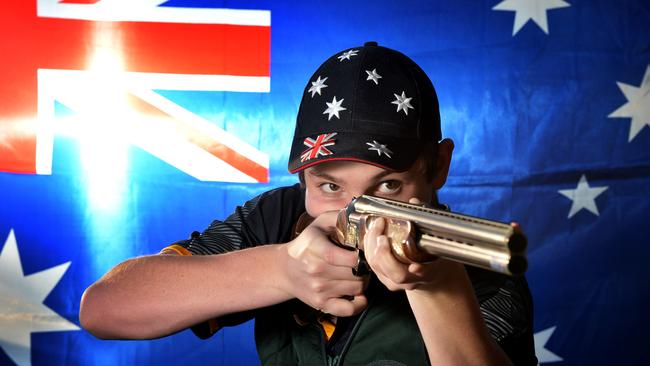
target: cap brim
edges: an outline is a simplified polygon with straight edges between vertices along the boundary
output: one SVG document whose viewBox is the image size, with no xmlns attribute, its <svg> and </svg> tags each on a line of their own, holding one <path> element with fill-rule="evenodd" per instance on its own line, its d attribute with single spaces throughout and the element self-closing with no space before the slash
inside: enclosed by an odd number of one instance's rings
<svg viewBox="0 0 650 366">
<path fill-rule="evenodd" d="M 340 132 L 333 138 L 335 144 L 329 146 L 320 154 L 316 152 L 313 157 L 304 155 L 313 148 L 304 145 L 305 136 L 294 138 L 290 155 L 293 159 L 288 163 L 289 173 L 295 173 L 318 164 L 334 161 L 350 161 L 368 164 L 392 171 L 407 171 L 418 157 L 422 142 L 417 139 L 407 139 L 381 135 L 362 134 L 351 132 Z"/>
</svg>

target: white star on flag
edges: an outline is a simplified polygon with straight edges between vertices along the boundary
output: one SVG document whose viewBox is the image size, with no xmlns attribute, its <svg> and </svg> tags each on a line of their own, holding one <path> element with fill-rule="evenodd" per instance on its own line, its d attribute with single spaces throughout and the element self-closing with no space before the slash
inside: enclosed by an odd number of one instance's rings
<svg viewBox="0 0 650 366">
<path fill-rule="evenodd" d="M 77 326 L 59 315 L 42 303 L 56 285 L 69 267 L 70 262 L 65 263 L 39 272 L 24 276 L 16 241 L 13 231 L 11 229 L 0 254 L 0 347 L 18 365 L 31 365 L 31 333 L 72 330 L 80 330 Z"/>
<path fill-rule="evenodd" d="M 312 99 L 316 93 L 320 95 L 321 95 L 321 89 L 328 87 L 325 83 L 328 77 L 325 77 L 323 80 L 319 75 L 317 79 L 315 82 L 311 82 L 312 86 L 309 88 L 308 92 L 312 93 L 311 94 Z"/>
<path fill-rule="evenodd" d="M 595 198 L 608 189 L 608 186 L 596 187 L 590 187 L 584 173 L 581 177 L 576 189 L 559 190 L 558 192 L 573 201 L 568 217 L 569 219 L 583 208 L 598 216 L 599 212 L 595 202 Z"/>
<path fill-rule="evenodd" d="M 346 59 L 349 60 L 350 60 L 352 56 L 356 56 L 358 54 L 358 50 L 356 50 L 352 49 L 354 50 L 349 50 L 343 53 L 342 55 L 338 56 L 339 61 L 341 62 Z"/>
<path fill-rule="evenodd" d="M 329 107 L 322 113 L 324 114 L 328 114 L 328 121 L 334 116 L 340 119 L 339 114 L 339 112 L 348 109 L 346 108 L 341 106 L 341 105 L 344 100 L 345 99 L 342 99 L 338 101 L 337 102 L 336 97 L 335 95 L 331 103 L 326 101 L 326 105 Z"/>
<path fill-rule="evenodd" d="M 555 330 L 556 326 L 554 326 L 534 334 L 535 353 L 538 360 L 538 365 L 542 363 L 546 363 L 562 361 L 563 359 L 557 355 L 546 348 L 546 344 L 552 335 Z"/>
<path fill-rule="evenodd" d="M 512 35 L 514 36 L 528 21 L 532 19 L 546 34 L 549 34 L 547 19 L 547 11 L 552 9 L 568 7 L 571 5 L 563 0 L 504 0 L 492 8 L 492 10 L 507 11 L 516 11 Z"/>
<path fill-rule="evenodd" d="M 381 144 L 374 140 L 370 142 L 365 143 L 369 146 L 368 150 L 373 150 L 377 151 L 379 157 L 383 154 L 382 153 L 388 157 L 388 158 L 392 158 L 390 154 L 394 153 L 386 147 L 386 145 Z"/>
<path fill-rule="evenodd" d="M 411 97 L 407 98 L 404 91 L 403 91 L 401 95 L 402 96 L 395 94 L 396 100 L 391 102 L 391 104 L 396 104 L 397 108 L 396 112 L 403 110 L 406 115 L 408 115 L 408 108 L 414 109 L 410 103 L 412 99 Z"/>
<path fill-rule="evenodd" d="M 383 78 L 377 73 L 376 69 L 371 70 L 373 71 L 365 70 L 365 71 L 368 75 L 367 79 L 365 80 L 372 80 L 377 86 L 378 84 L 378 79 Z"/>
<path fill-rule="evenodd" d="M 648 65 L 640 86 L 636 87 L 618 81 L 617 84 L 625 96 L 628 102 L 617 109 L 608 116 L 610 118 L 632 118 L 631 122 L 628 140 L 629 143 L 646 125 L 650 125 L 650 65 Z"/>
</svg>

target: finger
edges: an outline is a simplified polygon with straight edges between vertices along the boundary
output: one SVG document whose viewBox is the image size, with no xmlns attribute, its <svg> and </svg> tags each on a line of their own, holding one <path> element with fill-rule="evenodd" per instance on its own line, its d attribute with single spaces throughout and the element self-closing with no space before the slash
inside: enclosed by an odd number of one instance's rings
<svg viewBox="0 0 650 366">
<path fill-rule="evenodd" d="M 371 217 L 373 218 L 365 223 L 365 233 L 362 240 L 359 241 L 359 249 L 367 253 L 368 250 L 372 250 L 366 247 L 367 243 L 374 243 L 377 236 L 382 234 L 384 230 L 385 226 L 385 222 L 384 218 L 380 217 Z M 371 248 L 375 248 L 372 245 Z"/>
<path fill-rule="evenodd" d="M 316 278 L 320 278 L 326 280 L 359 280 L 359 278 L 353 274 L 351 266 L 339 266 L 331 265 L 321 260 L 316 260 L 307 264 L 304 270 L 307 275 Z M 356 266 L 356 260 L 355 263 Z"/>
<path fill-rule="evenodd" d="M 377 238 L 383 234 L 386 224 L 384 218 L 378 217 L 372 221 L 367 229 L 364 239 L 364 244 L 363 248 L 365 253 L 366 259 L 371 265 L 376 253 Z"/>
<path fill-rule="evenodd" d="M 385 265 L 377 264 L 373 268 L 374 272 L 376 276 L 383 285 L 390 291 L 397 291 L 402 290 L 407 288 L 403 284 L 404 280 L 408 277 L 408 273 L 403 271 L 401 268 L 399 273 L 400 273 L 402 277 L 394 278 L 397 274 L 394 272 L 383 273 Z"/>
<path fill-rule="evenodd" d="M 381 235 L 384 231 L 386 224 L 386 220 L 382 217 L 378 217 L 372 222 L 371 226 L 372 226 L 371 230 L 377 235 Z"/>
<path fill-rule="evenodd" d="M 316 227 L 320 229 L 324 232 L 328 233 L 335 229 L 337 217 L 339 210 L 335 210 L 333 211 L 327 211 L 319 215 L 310 225 L 311 226 Z"/>
<path fill-rule="evenodd" d="M 408 271 L 411 273 L 420 273 L 427 269 L 426 265 L 419 263 L 410 263 L 408 266 Z"/>
<path fill-rule="evenodd" d="M 304 245 L 300 245 L 301 250 L 318 260 L 314 263 L 321 261 L 332 266 L 340 266 L 350 268 L 356 266 L 358 259 L 357 251 L 340 247 L 332 242 L 327 232 L 323 231 L 319 225 L 323 225 L 325 219 L 321 219 L 322 214 L 317 220 L 323 220 L 314 222 L 305 230 L 301 234 L 296 240 L 302 241 Z"/>
<path fill-rule="evenodd" d="M 323 260 L 326 263 L 332 266 L 344 267 L 348 269 L 348 270 L 356 266 L 358 261 L 358 254 L 357 250 L 353 250 L 345 249 L 332 243 L 329 239 L 325 238 L 323 242 L 322 240 L 318 245 L 314 245 L 313 249 L 313 253 Z"/>
<path fill-rule="evenodd" d="M 336 316 L 346 317 L 355 315 L 359 313 L 368 306 L 368 302 L 367 298 L 363 295 L 354 296 L 350 301 L 349 299 L 335 298 L 329 299 L 320 310 L 326 313 Z"/>
<path fill-rule="evenodd" d="M 398 261 L 392 253 L 388 237 L 384 235 L 382 235 L 377 238 L 375 249 L 372 254 L 373 265 L 372 263 L 371 266 L 376 273 L 380 273 L 392 281 L 392 282 L 397 284 L 405 282 L 409 278 L 408 266 Z"/>
<path fill-rule="evenodd" d="M 435 268 L 437 263 L 431 262 L 425 263 L 410 263 L 407 268 L 408 272 L 413 278 L 417 278 L 421 280 L 427 279 L 429 275 Z"/>
<path fill-rule="evenodd" d="M 409 199 L 409 203 L 414 205 L 423 206 L 421 207 L 431 208 L 432 206 L 426 202 L 422 201 L 419 198 L 413 197 Z"/>
<path fill-rule="evenodd" d="M 312 282 L 313 286 L 312 290 L 315 297 L 314 298 L 317 303 L 325 301 L 331 298 L 352 297 L 362 295 L 365 284 L 363 281 L 357 280 L 339 280 L 337 281 L 318 281 Z"/>
<path fill-rule="evenodd" d="M 382 274 L 376 274 L 377 277 L 380 282 L 390 291 L 398 291 L 402 289 L 399 285 L 395 284 L 391 279 L 387 277 Z"/>
<path fill-rule="evenodd" d="M 413 198 L 410 198 L 408 202 L 411 204 L 416 205 L 421 205 L 423 204 L 422 201 L 421 202 L 418 198 L 414 197 L 411 197 Z"/>
</svg>

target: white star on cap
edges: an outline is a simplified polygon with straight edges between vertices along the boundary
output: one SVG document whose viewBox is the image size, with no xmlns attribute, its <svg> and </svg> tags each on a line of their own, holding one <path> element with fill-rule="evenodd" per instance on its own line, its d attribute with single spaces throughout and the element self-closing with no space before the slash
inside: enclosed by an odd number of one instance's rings
<svg viewBox="0 0 650 366">
<path fill-rule="evenodd" d="M 326 88 L 327 86 L 324 81 L 328 80 L 326 76 L 323 80 L 319 75 L 317 79 L 315 82 L 311 82 L 312 86 L 311 86 L 308 91 L 309 93 L 310 91 L 312 99 L 317 92 L 320 96 L 321 94 L 321 89 Z"/>
<path fill-rule="evenodd" d="M 349 50 L 345 52 L 337 58 L 340 60 L 341 63 L 344 59 L 350 60 L 352 56 L 356 56 L 358 54 L 358 50 Z"/>
<path fill-rule="evenodd" d="M 344 100 L 345 99 L 342 99 L 338 101 L 337 102 L 336 97 L 335 95 L 331 103 L 326 101 L 326 105 L 329 107 L 322 113 L 325 114 L 329 114 L 328 119 L 328 121 L 333 117 L 331 116 L 335 116 L 340 119 L 339 114 L 339 112 L 348 109 L 341 106 L 341 105 Z"/>
<path fill-rule="evenodd" d="M 368 75 L 367 79 L 365 80 L 372 80 L 377 86 L 378 84 L 378 79 L 383 78 L 377 73 L 376 69 L 371 70 L 373 71 L 365 70 L 365 71 Z"/>
<path fill-rule="evenodd" d="M 403 110 L 406 115 L 408 115 L 408 108 L 413 109 L 415 108 L 410 104 L 410 102 L 413 98 L 407 98 L 404 91 L 403 91 L 401 95 L 394 94 L 396 98 L 396 100 L 391 102 L 391 104 L 396 104 L 397 108 L 396 112 Z"/>
<path fill-rule="evenodd" d="M 386 145 L 381 144 L 374 140 L 371 143 L 367 141 L 366 145 L 371 146 L 367 149 L 369 150 L 373 150 L 377 151 L 379 157 L 383 154 L 382 153 L 388 157 L 388 158 L 392 158 L 390 154 L 394 153 L 386 147 Z"/>
<path fill-rule="evenodd" d="M 585 209 L 591 212 L 597 216 L 599 216 L 599 212 L 594 199 L 609 188 L 607 186 L 597 187 L 590 187 L 585 175 L 583 174 L 581 177 L 576 189 L 558 190 L 559 193 L 572 200 L 572 205 L 567 218 L 570 218 L 583 209 Z"/>
<path fill-rule="evenodd" d="M 608 115 L 609 118 L 631 118 L 631 123 L 627 142 L 631 142 L 645 126 L 650 126 L 650 65 L 648 65 L 640 86 L 636 87 L 622 82 L 617 82 L 620 89 L 628 101 L 616 110 Z"/>
</svg>

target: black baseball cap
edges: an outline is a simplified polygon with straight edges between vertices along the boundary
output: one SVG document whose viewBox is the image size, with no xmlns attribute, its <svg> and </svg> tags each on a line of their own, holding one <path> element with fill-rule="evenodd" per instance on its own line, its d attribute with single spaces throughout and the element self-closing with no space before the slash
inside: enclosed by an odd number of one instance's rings
<svg viewBox="0 0 650 366">
<path fill-rule="evenodd" d="M 379 45 L 375 42 L 366 42 L 364 46 L 347 49 L 332 56 L 319 67 L 305 87 L 298 114 L 288 165 L 289 172 L 295 173 L 313 165 L 328 161 L 346 160 L 367 163 L 393 171 L 405 171 L 414 163 L 425 144 L 441 140 L 440 116 L 437 95 L 429 78 L 417 64 L 402 53 Z"/>
</svg>

